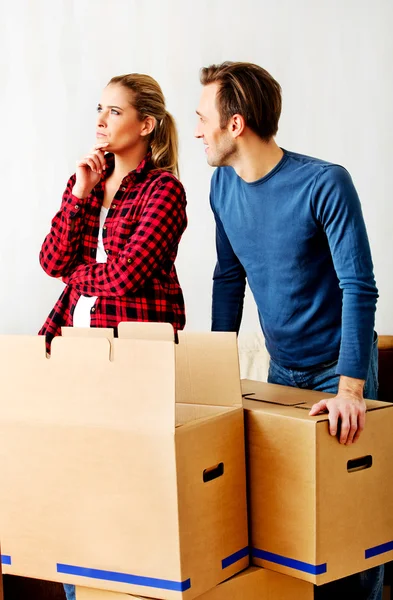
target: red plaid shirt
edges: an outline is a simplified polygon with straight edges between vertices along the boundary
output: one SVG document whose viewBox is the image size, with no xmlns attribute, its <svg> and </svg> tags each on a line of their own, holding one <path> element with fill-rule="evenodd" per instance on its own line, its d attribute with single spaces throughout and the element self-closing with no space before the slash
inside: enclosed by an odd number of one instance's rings
<svg viewBox="0 0 393 600">
<path fill-rule="evenodd" d="M 121 321 L 150 321 L 171 323 L 176 330 L 183 329 L 185 322 L 184 301 L 174 264 L 180 239 L 187 224 L 185 192 L 180 182 L 171 173 L 154 170 L 149 153 L 136 169 L 125 177 L 110 206 L 103 230 L 103 241 L 107 257 L 107 263 L 96 263 L 96 257 L 100 212 L 103 200 L 105 180 L 114 169 L 114 156 L 108 154 L 105 175 L 86 199 L 81 200 L 72 195 L 72 191 L 75 181 L 75 174 L 69 179 L 60 210 L 53 219 L 51 230 L 45 239 L 40 252 L 40 264 L 48 275 L 62 278 L 67 285 L 39 333 L 47 336 L 48 341 L 60 333 L 61 326 L 72 326 L 74 309 L 81 295 L 98 297 L 91 311 L 91 327 L 116 327 Z"/>
</svg>

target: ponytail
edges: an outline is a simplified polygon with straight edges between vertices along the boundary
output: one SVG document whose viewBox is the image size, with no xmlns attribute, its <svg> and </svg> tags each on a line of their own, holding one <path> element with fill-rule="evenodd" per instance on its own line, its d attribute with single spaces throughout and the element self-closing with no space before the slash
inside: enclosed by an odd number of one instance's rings
<svg viewBox="0 0 393 600">
<path fill-rule="evenodd" d="M 156 126 L 153 132 L 151 141 L 152 155 L 152 162 L 156 168 L 168 171 L 175 175 L 177 177 L 179 177 L 178 161 L 178 137 L 176 125 L 172 116 L 169 112 L 165 111 L 165 115 L 161 121 L 156 123 Z"/>
</svg>

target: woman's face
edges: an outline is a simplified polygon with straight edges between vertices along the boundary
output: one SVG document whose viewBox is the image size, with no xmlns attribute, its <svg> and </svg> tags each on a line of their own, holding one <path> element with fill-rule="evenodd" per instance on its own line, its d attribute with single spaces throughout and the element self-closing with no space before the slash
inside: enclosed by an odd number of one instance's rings
<svg viewBox="0 0 393 600">
<path fill-rule="evenodd" d="M 146 145 L 146 136 L 150 133 L 149 118 L 139 121 L 137 112 L 130 102 L 132 98 L 132 92 L 126 88 L 119 84 L 110 84 L 103 91 L 101 100 L 97 107 L 97 126 L 96 137 L 98 142 L 103 143 L 107 141 L 108 145 L 104 150 L 116 153 L 121 154 L 141 145 Z"/>
</svg>

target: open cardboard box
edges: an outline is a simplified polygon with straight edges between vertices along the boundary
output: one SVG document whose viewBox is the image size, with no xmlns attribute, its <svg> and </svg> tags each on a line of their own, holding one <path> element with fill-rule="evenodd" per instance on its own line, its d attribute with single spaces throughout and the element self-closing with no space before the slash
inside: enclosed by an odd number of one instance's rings
<svg viewBox="0 0 393 600">
<path fill-rule="evenodd" d="M 248 473 L 251 549 L 253 563 L 317 584 L 323 584 L 389 561 L 393 559 L 393 514 L 392 508 L 393 487 L 393 404 L 375 401 L 367 401 L 366 427 L 356 444 L 344 446 L 328 432 L 328 414 L 309 417 L 309 410 L 314 403 L 333 395 L 246 380 L 242 384 L 244 399 L 248 461 Z"/>
<path fill-rule="evenodd" d="M 195 598 L 247 566 L 249 562 L 246 502 L 244 428 L 235 334 L 182 334 L 178 345 L 174 345 L 172 328 L 166 325 L 137 328 L 125 324 L 119 328 L 120 339 L 60 337 L 53 340 L 50 359 L 46 357 L 44 337 L 34 336 L 0 336 L 0 362 L 2 370 L 0 381 L 0 541 L 7 560 L 3 561 L 3 572 L 159 598 Z M 154 330 L 161 339 L 128 339 L 154 336 Z"/>
<path fill-rule="evenodd" d="M 295 600 L 314 600 L 314 586 L 310 583 L 258 567 L 251 567 L 226 581 L 199 597 L 198 600 Z M 147 600 L 140 596 L 130 596 L 122 594 L 77 587 L 76 592 L 76 600 Z"/>
</svg>

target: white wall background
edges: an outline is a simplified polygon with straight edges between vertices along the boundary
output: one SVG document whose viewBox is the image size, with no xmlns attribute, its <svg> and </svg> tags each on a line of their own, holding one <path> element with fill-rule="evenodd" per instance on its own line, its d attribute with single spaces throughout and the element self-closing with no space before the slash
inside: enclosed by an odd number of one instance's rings
<svg viewBox="0 0 393 600">
<path fill-rule="evenodd" d="M 206 164 L 201 141 L 194 140 L 195 114 L 200 92 L 198 73 L 201 66 L 225 60 L 253 61 L 267 68 L 282 85 L 284 107 L 277 141 L 281 146 L 343 164 L 349 169 L 361 198 L 373 253 L 380 298 L 377 315 L 378 332 L 393 334 L 393 244 L 392 240 L 393 102 L 393 2 L 389 0 L 258 0 L 137 0 L 2 0 L 0 24 L 0 118 L 1 227 L 0 240 L 0 333 L 36 333 L 62 290 L 62 284 L 44 274 L 37 263 L 40 245 L 59 206 L 64 186 L 77 160 L 95 141 L 95 109 L 102 89 L 111 76 L 128 72 L 146 72 L 157 79 L 165 92 L 168 108 L 177 119 L 180 134 L 182 179 L 188 194 L 189 227 L 181 244 L 177 266 L 187 304 L 188 328 L 206 330 L 210 328 L 211 276 L 215 261 L 213 220 L 208 203 L 209 182 L 212 171 Z M 248 296 L 243 323 L 245 332 L 259 329 L 253 300 Z"/>
</svg>

